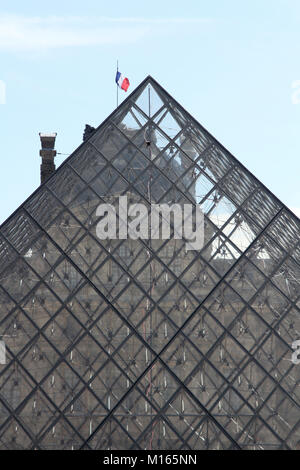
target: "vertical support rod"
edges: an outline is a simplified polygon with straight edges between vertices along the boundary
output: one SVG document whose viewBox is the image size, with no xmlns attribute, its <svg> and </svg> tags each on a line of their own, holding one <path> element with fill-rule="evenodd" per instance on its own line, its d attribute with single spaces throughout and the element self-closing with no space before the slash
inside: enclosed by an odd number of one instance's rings
<svg viewBox="0 0 300 470">
<path fill-rule="evenodd" d="M 150 120 L 150 85 L 148 85 L 148 114 Z"/>
<path fill-rule="evenodd" d="M 116 82 L 117 90 L 117 108 L 118 106 L 118 88 L 119 88 L 117 83 Z M 117 61 L 117 73 L 118 71 L 118 59 Z"/>
</svg>

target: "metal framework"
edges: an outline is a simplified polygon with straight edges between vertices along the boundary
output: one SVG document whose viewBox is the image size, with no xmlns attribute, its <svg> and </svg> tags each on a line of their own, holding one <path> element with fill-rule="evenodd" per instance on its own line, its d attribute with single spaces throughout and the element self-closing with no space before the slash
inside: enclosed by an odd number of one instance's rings
<svg viewBox="0 0 300 470">
<path fill-rule="evenodd" d="M 192 117 L 152 77 L 147 77 L 139 86 L 19 209 L 0 227 L 0 338 L 6 343 L 6 364 L 0 365 L 0 449 L 295 449 L 300 447 L 300 366 L 292 362 L 292 343 L 300 338 L 300 221 Z M 199 204 L 205 215 L 205 245 L 200 251 L 185 251 L 185 239 L 153 240 L 99 240 L 96 235 L 96 210 L 101 201 L 116 204 L 119 195 L 127 195 L 132 202 L 142 202 L 150 209 L 152 203 Z"/>
</svg>

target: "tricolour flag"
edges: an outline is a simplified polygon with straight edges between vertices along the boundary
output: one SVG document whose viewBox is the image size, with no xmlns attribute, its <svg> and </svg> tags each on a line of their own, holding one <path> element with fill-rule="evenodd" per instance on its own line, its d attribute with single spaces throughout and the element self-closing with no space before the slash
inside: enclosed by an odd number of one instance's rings
<svg viewBox="0 0 300 470">
<path fill-rule="evenodd" d="M 128 78 L 124 78 L 122 74 L 121 74 L 118 70 L 116 74 L 116 78 L 115 80 L 118 86 L 126 92 L 130 84 Z"/>
</svg>

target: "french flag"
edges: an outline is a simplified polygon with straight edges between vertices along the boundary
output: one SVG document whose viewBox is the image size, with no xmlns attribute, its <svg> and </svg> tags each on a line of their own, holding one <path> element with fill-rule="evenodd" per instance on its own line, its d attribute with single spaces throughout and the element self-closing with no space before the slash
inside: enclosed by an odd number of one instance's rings
<svg viewBox="0 0 300 470">
<path fill-rule="evenodd" d="M 118 86 L 126 92 L 130 84 L 128 78 L 124 78 L 122 74 L 121 74 L 118 70 L 116 74 L 116 78 L 115 80 Z"/>
</svg>

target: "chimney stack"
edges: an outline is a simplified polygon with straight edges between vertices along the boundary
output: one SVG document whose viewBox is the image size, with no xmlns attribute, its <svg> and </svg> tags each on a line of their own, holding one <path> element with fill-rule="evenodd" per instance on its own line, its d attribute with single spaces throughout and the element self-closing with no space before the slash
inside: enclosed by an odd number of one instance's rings
<svg viewBox="0 0 300 470">
<path fill-rule="evenodd" d="M 54 158 L 56 155 L 56 150 L 54 150 L 56 135 L 57 137 L 57 133 L 47 134 L 43 133 L 39 133 L 42 147 L 40 151 L 40 155 L 42 158 L 42 162 L 40 167 L 41 179 L 41 185 L 45 181 L 54 173 L 55 169 Z"/>
<path fill-rule="evenodd" d="M 84 142 L 89 139 L 96 129 L 93 127 L 87 124 L 86 125 L 84 130 L 83 139 Z"/>
</svg>

